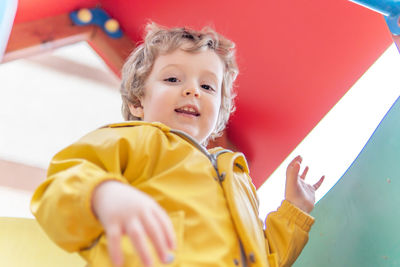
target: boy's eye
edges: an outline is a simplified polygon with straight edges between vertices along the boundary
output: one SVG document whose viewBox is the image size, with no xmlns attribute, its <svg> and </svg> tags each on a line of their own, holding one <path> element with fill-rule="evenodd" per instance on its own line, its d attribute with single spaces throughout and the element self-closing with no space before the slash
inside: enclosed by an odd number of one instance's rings
<svg viewBox="0 0 400 267">
<path fill-rule="evenodd" d="M 178 79 L 175 77 L 170 77 L 166 79 L 163 80 L 169 82 L 174 83 L 178 82 Z"/>
<path fill-rule="evenodd" d="M 213 91 L 214 90 L 210 85 L 204 84 L 200 86 L 202 87 L 202 88 L 206 90 L 212 90 Z"/>
</svg>

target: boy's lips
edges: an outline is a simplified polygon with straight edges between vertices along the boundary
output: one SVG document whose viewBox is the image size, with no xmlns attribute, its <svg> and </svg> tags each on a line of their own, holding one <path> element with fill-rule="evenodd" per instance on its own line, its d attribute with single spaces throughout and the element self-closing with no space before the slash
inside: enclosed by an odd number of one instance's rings
<svg viewBox="0 0 400 267">
<path fill-rule="evenodd" d="M 187 105 L 180 107 L 174 110 L 175 112 L 189 115 L 197 117 L 201 115 L 200 114 L 197 107 L 193 105 Z"/>
</svg>

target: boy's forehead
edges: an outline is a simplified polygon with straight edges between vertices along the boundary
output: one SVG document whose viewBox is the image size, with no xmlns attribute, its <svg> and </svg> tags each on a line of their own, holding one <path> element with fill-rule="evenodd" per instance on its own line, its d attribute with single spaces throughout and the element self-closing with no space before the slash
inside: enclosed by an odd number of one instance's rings
<svg viewBox="0 0 400 267">
<path fill-rule="evenodd" d="M 157 71 L 161 71 L 165 69 L 174 68 L 187 68 L 204 70 L 213 73 L 217 76 L 222 76 L 223 72 L 223 66 L 222 61 L 220 58 L 213 50 L 207 49 L 203 51 L 198 51 L 194 52 L 190 51 L 184 51 L 185 47 L 181 47 L 179 48 L 167 53 L 159 54 L 155 60 L 154 67 Z"/>
</svg>

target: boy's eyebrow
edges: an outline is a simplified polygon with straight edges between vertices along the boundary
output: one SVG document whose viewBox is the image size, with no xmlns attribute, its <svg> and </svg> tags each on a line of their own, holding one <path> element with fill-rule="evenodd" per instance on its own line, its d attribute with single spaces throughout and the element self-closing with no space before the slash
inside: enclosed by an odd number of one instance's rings
<svg viewBox="0 0 400 267">
<path fill-rule="evenodd" d="M 215 73 L 207 70 L 203 71 L 205 72 L 209 75 L 211 75 L 213 79 L 214 79 L 216 83 L 219 83 L 219 80 Z"/>
<path fill-rule="evenodd" d="M 160 71 L 164 71 L 163 70 L 168 68 L 171 67 L 179 67 L 177 68 L 182 67 L 180 64 L 169 64 L 167 65 L 163 67 L 162 67 Z"/>
<path fill-rule="evenodd" d="M 160 72 L 167 68 L 172 67 L 182 68 L 183 66 L 179 64 L 173 63 L 175 64 L 169 64 L 165 66 L 162 68 L 161 68 Z M 218 78 L 216 74 L 214 72 L 207 70 L 203 70 L 203 72 L 204 72 L 212 76 L 213 76 L 213 77 L 218 83 Z"/>
</svg>

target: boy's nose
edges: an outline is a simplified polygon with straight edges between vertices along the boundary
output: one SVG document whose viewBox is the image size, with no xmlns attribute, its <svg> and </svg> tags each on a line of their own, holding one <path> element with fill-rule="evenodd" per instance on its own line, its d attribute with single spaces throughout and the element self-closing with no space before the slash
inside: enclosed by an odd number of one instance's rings
<svg viewBox="0 0 400 267">
<path fill-rule="evenodd" d="M 187 88 L 183 90 L 183 94 L 184 96 L 188 96 L 193 95 L 194 97 L 198 97 L 200 96 L 199 91 L 199 90 L 194 87 L 190 87 L 188 88 Z"/>
</svg>

